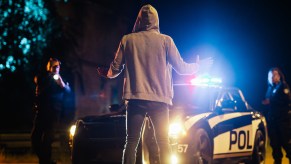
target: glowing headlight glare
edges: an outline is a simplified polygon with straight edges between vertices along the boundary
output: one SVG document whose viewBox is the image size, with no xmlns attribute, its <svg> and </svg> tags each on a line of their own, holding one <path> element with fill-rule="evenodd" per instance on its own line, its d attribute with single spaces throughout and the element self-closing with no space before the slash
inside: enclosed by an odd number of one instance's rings
<svg viewBox="0 0 291 164">
<path fill-rule="evenodd" d="M 178 164 L 178 157 L 175 155 L 171 155 L 171 164 Z"/>
<path fill-rule="evenodd" d="M 73 136 L 74 136 L 76 128 L 76 125 L 72 125 L 70 129 L 70 135 Z"/>
<path fill-rule="evenodd" d="M 177 136 L 182 133 L 183 135 L 185 133 L 183 128 L 182 124 L 178 123 L 172 123 L 171 125 L 170 123 L 169 130 L 169 135 L 172 136 Z"/>
</svg>

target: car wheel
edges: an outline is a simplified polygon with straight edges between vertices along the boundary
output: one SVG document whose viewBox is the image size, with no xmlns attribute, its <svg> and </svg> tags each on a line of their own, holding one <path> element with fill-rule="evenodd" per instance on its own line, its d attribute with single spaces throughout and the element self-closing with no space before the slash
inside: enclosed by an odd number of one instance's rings
<svg viewBox="0 0 291 164">
<path fill-rule="evenodd" d="M 191 163 L 196 164 L 212 164 L 212 159 L 213 155 L 211 143 L 208 133 L 204 130 L 204 129 L 200 128 L 196 130 L 195 133 L 194 137 L 192 141 L 192 147 L 191 145 L 193 152 L 192 156 L 193 155 Z"/>
<path fill-rule="evenodd" d="M 256 133 L 254 148 L 252 158 L 252 162 L 250 163 L 255 164 L 264 164 L 265 162 L 265 157 L 266 149 L 265 144 L 266 140 L 265 142 L 265 137 L 261 130 L 258 130 Z"/>
</svg>

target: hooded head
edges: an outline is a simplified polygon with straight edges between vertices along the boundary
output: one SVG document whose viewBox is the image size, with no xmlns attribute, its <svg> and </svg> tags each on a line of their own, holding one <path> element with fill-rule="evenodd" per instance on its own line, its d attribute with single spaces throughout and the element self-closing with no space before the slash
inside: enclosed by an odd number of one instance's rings
<svg viewBox="0 0 291 164">
<path fill-rule="evenodd" d="M 140 10 L 138 15 L 132 32 L 147 31 L 152 30 L 157 30 L 155 31 L 159 32 L 159 20 L 157 10 L 152 6 L 148 4 L 149 5 L 144 5 Z"/>
</svg>

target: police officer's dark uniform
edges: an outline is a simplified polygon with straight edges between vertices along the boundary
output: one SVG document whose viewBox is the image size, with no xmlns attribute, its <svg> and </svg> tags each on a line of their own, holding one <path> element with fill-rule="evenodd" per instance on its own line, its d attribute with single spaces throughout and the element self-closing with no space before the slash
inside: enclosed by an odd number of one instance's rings
<svg viewBox="0 0 291 164">
<path fill-rule="evenodd" d="M 291 157 L 291 143 L 290 114 L 290 105 L 291 99 L 290 90 L 288 84 L 285 82 L 283 74 L 280 71 L 281 80 L 276 84 L 270 84 L 267 91 L 266 95 L 266 99 L 270 102 L 268 103 L 269 107 L 267 115 L 268 127 L 268 133 L 270 140 L 270 144 L 273 150 L 272 154 L 276 164 L 281 164 L 283 156 L 282 149 L 283 147 L 286 152 L 286 155 L 289 160 L 289 164 Z M 269 71 L 275 71 L 272 69 Z"/>
<path fill-rule="evenodd" d="M 36 86 L 36 100 L 35 104 L 36 108 L 36 113 L 33 127 L 31 136 L 32 142 L 32 146 L 36 153 L 39 159 L 39 164 L 49 164 L 53 163 L 51 158 L 52 154 L 52 145 L 54 134 L 55 128 L 59 121 L 59 117 L 61 110 L 62 106 L 62 102 L 65 91 L 70 91 L 69 85 L 61 81 L 62 84 L 60 84 L 59 78 L 61 78 L 59 74 L 49 70 L 54 68 L 52 67 L 60 67 L 60 62 L 56 59 L 51 58 L 47 66 L 47 73 L 42 76 L 38 76 L 35 78 Z"/>
</svg>

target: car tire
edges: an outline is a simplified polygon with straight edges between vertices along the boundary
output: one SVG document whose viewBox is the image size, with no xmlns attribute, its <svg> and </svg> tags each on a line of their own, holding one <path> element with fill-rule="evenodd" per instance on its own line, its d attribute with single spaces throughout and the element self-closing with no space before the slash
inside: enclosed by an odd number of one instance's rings
<svg viewBox="0 0 291 164">
<path fill-rule="evenodd" d="M 262 131 L 260 130 L 259 129 L 256 133 L 255 140 L 254 148 L 252 156 L 252 160 L 251 163 L 254 164 L 264 164 L 265 162 L 266 146 L 265 147 L 266 138 Z"/>
<path fill-rule="evenodd" d="M 213 151 L 211 141 L 208 134 L 204 129 L 200 128 L 196 130 L 195 129 L 195 133 L 192 142 L 191 146 L 192 150 L 192 157 L 191 164 L 212 164 L 213 162 Z"/>
</svg>

